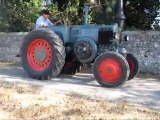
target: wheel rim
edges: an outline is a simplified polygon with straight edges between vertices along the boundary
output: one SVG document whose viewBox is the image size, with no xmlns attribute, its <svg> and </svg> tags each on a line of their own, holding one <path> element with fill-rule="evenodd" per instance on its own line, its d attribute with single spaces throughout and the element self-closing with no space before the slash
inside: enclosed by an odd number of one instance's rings
<svg viewBox="0 0 160 120">
<path fill-rule="evenodd" d="M 28 62 L 32 68 L 39 71 L 43 71 L 44 70 L 50 65 L 51 61 L 52 52 L 51 47 L 47 41 L 43 39 L 35 39 L 29 44 L 27 52 L 27 58 Z"/>
<path fill-rule="evenodd" d="M 102 80 L 105 82 L 113 83 L 119 80 L 121 76 L 122 72 L 121 71 L 121 67 L 118 61 L 114 59 L 104 59 L 106 60 L 102 60 L 100 63 L 98 70 L 99 70 L 99 74 Z"/>
<path fill-rule="evenodd" d="M 127 61 L 129 65 L 131 75 L 133 73 L 135 68 L 134 63 L 129 57 L 127 57 Z"/>
</svg>

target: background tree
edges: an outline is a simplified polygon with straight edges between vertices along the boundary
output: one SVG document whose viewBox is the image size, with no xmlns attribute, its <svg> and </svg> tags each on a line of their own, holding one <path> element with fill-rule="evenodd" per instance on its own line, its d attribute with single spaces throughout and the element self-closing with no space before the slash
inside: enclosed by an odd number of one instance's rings
<svg viewBox="0 0 160 120">
<path fill-rule="evenodd" d="M 39 9 L 41 6 L 41 2 L 38 0 L 6 0 L 2 3 L 4 4 L 0 4 L 0 11 L 1 17 L 0 26 L 0 31 L 10 31 L 14 32 L 23 31 L 28 31 L 35 21 L 36 16 L 38 16 L 39 10 Z"/>
<path fill-rule="evenodd" d="M 92 14 L 93 18 L 93 22 L 100 24 L 110 24 L 114 22 L 115 12 L 115 8 L 117 0 L 95 0 L 94 3 L 95 3 L 95 7 L 92 8 L 92 12 L 93 12 Z"/>
<path fill-rule="evenodd" d="M 126 27 L 128 28 L 132 28 L 145 29 L 143 30 L 147 29 L 151 29 L 152 24 L 155 22 L 155 18 L 156 18 L 158 14 L 158 10 L 160 9 L 160 1 L 158 0 L 146 0 L 148 1 L 144 0 L 124 0 L 125 7 L 124 11 L 125 9 L 125 14 L 127 19 L 126 20 Z"/>
<path fill-rule="evenodd" d="M 46 6 L 51 11 L 51 15 L 54 19 L 58 19 L 62 21 L 64 25 L 81 24 L 83 19 L 83 5 L 89 2 L 94 4 L 91 4 L 91 10 L 89 15 L 89 19 L 91 23 L 102 24 L 109 24 L 114 23 L 115 11 L 115 7 L 117 0 L 52 0 L 54 4 L 50 4 Z M 42 1 L 40 0 L 0 0 L 1 1 L 3 1 L 3 5 L 0 1 L 0 31 L 8 32 L 10 31 L 15 32 L 22 31 L 26 31 L 30 30 L 39 14 L 39 12 L 42 8 Z M 147 29 L 151 29 L 154 22 L 155 29 L 156 28 L 160 28 L 156 26 L 159 26 L 158 22 L 155 22 L 155 18 L 156 18 L 158 14 L 158 10 L 160 9 L 160 4 L 159 0 L 124 0 L 124 11 L 127 19 L 126 20 L 125 28 Z"/>
<path fill-rule="evenodd" d="M 63 13 L 62 14 L 61 18 L 59 18 L 63 20 L 65 25 L 77 24 L 81 24 L 83 17 L 83 7 L 86 2 L 89 2 L 89 0 L 55 0 L 54 3 L 57 3 L 59 12 Z"/>
<path fill-rule="evenodd" d="M 126 29 L 130 28 L 143 29 L 143 30 L 148 29 L 152 29 L 153 22 L 154 24 L 156 29 L 157 24 L 158 25 L 159 25 L 157 21 L 155 19 L 159 13 L 160 7 L 160 1 L 158 0 L 124 0 L 124 11 L 126 16 L 125 27 Z M 93 17 L 95 22 L 98 23 L 104 23 L 109 24 L 114 22 L 115 10 L 115 8 L 117 0 L 94 0 L 99 7 L 93 9 L 94 12 Z"/>
</svg>

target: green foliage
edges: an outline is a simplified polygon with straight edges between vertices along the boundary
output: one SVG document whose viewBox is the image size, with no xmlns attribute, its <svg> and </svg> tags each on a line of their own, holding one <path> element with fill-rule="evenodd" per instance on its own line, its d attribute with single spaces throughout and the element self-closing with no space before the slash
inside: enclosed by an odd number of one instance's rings
<svg viewBox="0 0 160 120">
<path fill-rule="evenodd" d="M 28 31 L 35 21 L 35 19 L 38 14 L 39 9 L 41 6 L 41 2 L 40 4 L 39 0 L 5 0 L 4 4 L 1 4 L 0 9 L 0 13 L 2 16 L 2 18 L 0 24 L 0 31 L 6 31 L 4 32 L 10 31 L 14 32 L 21 31 Z"/>
<path fill-rule="evenodd" d="M 42 8 L 42 4 L 41 0 L 4 0 L 4 4 L 0 4 L 0 31 L 8 32 L 10 31 L 14 32 L 19 31 L 26 31 L 30 30 L 39 14 L 39 12 Z M 127 19 L 126 20 L 125 28 L 151 29 L 152 24 L 155 22 L 154 26 L 155 28 L 159 28 L 158 23 L 154 21 L 158 13 L 157 11 L 160 9 L 160 4 L 159 0 L 148 0 L 146 3 L 146 0 L 124 0 L 124 5 L 125 5 L 124 9 L 125 13 Z M 54 4 L 50 4 L 46 6 L 51 12 L 51 21 L 53 18 L 53 21 L 58 18 L 58 21 L 62 21 L 64 25 L 81 24 L 83 19 L 83 5 L 86 3 L 90 2 L 92 0 L 54 0 Z M 95 4 L 91 5 L 91 11 L 89 15 L 89 20 L 91 23 L 104 24 L 110 24 L 114 22 L 115 11 L 115 7 L 117 0 L 94 0 Z"/>
<path fill-rule="evenodd" d="M 81 19 L 80 20 L 79 15 L 78 13 L 80 1 L 78 0 L 68 0 L 68 1 L 66 0 L 63 4 L 62 6 L 61 3 L 62 5 L 61 1 L 59 1 L 57 0 L 57 8 L 59 9 L 57 9 L 59 13 L 57 17 L 59 17 L 59 19 L 63 21 L 64 25 L 78 24 L 79 23 Z M 53 7 L 52 8 L 53 10 Z"/>
<path fill-rule="evenodd" d="M 64 22 L 64 26 L 65 25 L 80 24 L 82 20 L 83 16 L 82 11 L 83 13 L 82 9 L 83 5 L 88 1 L 86 0 L 56 0 L 57 6 L 58 4 L 58 9 L 61 14 L 60 19 Z"/>
<path fill-rule="evenodd" d="M 152 25 L 155 21 L 155 17 L 156 18 L 158 14 L 158 10 L 160 9 L 160 1 L 158 0 L 124 0 L 124 12 L 126 16 L 125 27 L 127 29 L 133 28 L 138 29 L 152 29 Z M 103 24 L 101 23 L 110 24 L 114 22 L 114 18 L 115 14 L 116 4 L 117 0 L 94 0 L 97 1 L 97 6 L 100 6 L 96 8 L 91 9 L 93 10 L 93 17 L 95 22 L 98 23 Z M 159 24 L 154 24 L 154 28 L 159 28 L 158 25 Z"/>
<path fill-rule="evenodd" d="M 117 0 L 96 0 L 97 2 L 96 6 L 92 8 L 93 14 L 92 12 L 93 20 L 94 22 L 100 24 L 110 24 L 114 22 L 115 10 Z"/>
<path fill-rule="evenodd" d="M 127 19 L 126 20 L 126 27 L 128 28 L 132 28 L 145 29 L 143 30 L 147 29 L 151 29 L 151 25 L 155 22 L 155 18 L 156 18 L 158 14 L 158 10 L 160 9 L 160 1 L 158 0 L 146 0 L 148 1 L 144 0 L 124 0 L 125 7 L 124 11 L 125 9 L 125 14 Z"/>
</svg>

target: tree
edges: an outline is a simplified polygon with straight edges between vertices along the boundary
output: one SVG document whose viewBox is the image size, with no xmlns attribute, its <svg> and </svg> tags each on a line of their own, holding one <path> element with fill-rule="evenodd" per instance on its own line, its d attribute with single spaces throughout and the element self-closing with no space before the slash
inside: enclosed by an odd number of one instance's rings
<svg viewBox="0 0 160 120">
<path fill-rule="evenodd" d="M 110 24 L 115 22 L 114 20 L 115 14 L 115 10 L 116 2 L 119 0 L 52 0 L 53 4 L 51 4 L 47 5 L 48 9 L 50 9 L 52 18 L 53 17 L 62 20 L 65 25 L 80 24 L 81 24 L 83 17 L 83 5 L 88 2 L 95 3 L 91 5 L 91 10 L 89 15 L 89 19 L 91 23 L 102 24 Z M 35 22 L 35 18 L 37 17 L 39 12 L 42 8 L 42 1 L 40 0 L 1 0 L 0 5 L 0 31 L 28 31 L 30 28 Z M 160 4 L 159 0 L 148 0 L 146 3 L 146 0 L 124 0 L 124 10 L 126 17 L 125 28 L 149 29 L 151 29 L 152 24 L 155 22 L 155 23 L 155 25 L 159 25 L 155 21 L 155 18 L 156 18 L 158 14 L 158 10 L 160 9 Z"/>
<path fill-rule="evenodd" d="M 60 11 L 62 14 L 61 18 L 59 18 L 63 20 L 65 25 L 78 24 L 80 24 L 82 20 L 83 14 L 82 15 L 83 11 L 83 5 L 89 0 L 55 0 L 58 6 L 59 13 Z"/>
<path fill-rule="evenodd" d="M 146 0 L 148 1 L 144 0 L 124 0 L 125 7 L 124 11 L 125 9 L 125 14 L 127 19 L 126 20 L 126 27 L 131 28 L 136 28 L 145 30 L 146 29 L 151 29 L 152 24 L 154 23 L 155 19 L 156 18 L 158 14 L 158 10 L 160 9 L 160 1 L 158 0 Z"/>
<path fill-rule="evenodd" d="M 129 28 L 146 29 L 152 29 L 152 25 L 155 21 L 155 17 L 156 18 L 158 14 L 158 10 L 160 10 L 160 1 L 158 0 L 147 0 L 149 1 L 143 0 L 124 0 L 124 12 L 126 16 L 125 27 L 125 28 Z M 93 17 L 95 22 L 98 23 L 102 23 L 109 24 L 114 22 L 115 12 L 115 7 L 117 0 L 94 0 L 94 2 L 96 2 L 99 7 L 99 9 L 94 8 L 93 10 L 94 12 Z M 155 25 L 157 25 L 156 23 Z"/>
<path fill-rule="evenodd" d="M 95 7 L 92 8 L 93 14 L 92 13 L 93 17 L 93 21 L 96 23 L 101 24 L 109 24 L 114 23 L 115 12 L 115 8 L 117 1 L 118 0 L 95 0 L 94 2 L 96 3 Z"/>
<path fill-rule="evenodd" d="M 15 32 L 24 31 L 28 31 L 35 21 L 34 21 L 36 16 L 37 16 L 39 12 L 39 8 L 41 7 L 41 2 L 40 4 L 39 0 L 5 0 L 2 5 L 1 3 L 0 9 L 1 19 L 0 25 L 4 27 L 2 27 L 1 26 L 0 31 L 10 31 Z"/>
</svg>

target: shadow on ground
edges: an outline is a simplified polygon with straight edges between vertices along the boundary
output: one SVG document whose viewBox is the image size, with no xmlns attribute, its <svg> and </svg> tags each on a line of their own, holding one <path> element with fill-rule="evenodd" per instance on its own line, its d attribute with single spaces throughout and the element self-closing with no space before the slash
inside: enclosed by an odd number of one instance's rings
<svg viewBox="0 0 160 120">
<path fill-rule="evenodd" d="M 10 82 L 27 83 L 40 85 L 46 89 L 46 91 L 58 90 L 65 93 L 65 92 L 70 93 L 78 94 L 96 98 L 97 99 L 107 99 L 117 101 L 127 101 L 135 103 L 138 103 L 145 106 L 146 107 L 160 110 L 160 79 L 156 78 L 136 78 L 130 81 L 127 81 L 122 87 L 116 88 L 103 88 L 97 83 L 92 74 L 78 74 L 73 76 L 61 75 L 61 76 L 57 78 L 53 78 L 52 80 L 46 81 L 47 80 L 40 81 L 29 78 L 29 77 L 24 70 L 20 67 L 0 67 L 0 80 L 6 80 Z"/>
<path fill-rule="evenodd" d="M 60 75 L 60 76 L 56 78 L 52 78 L 52 80 L 39 80 L 31 79 L 23 69 L 24 68 L 18 67 L 9 66 L 7 67 L 1 67 L 0 70 L 0 76 L 4 77 L 3 78 L 7 77 L 8 78 L 16 78 L 26 81 L 38 82 L 36 81 L 43 83 L 47 82 L 47 84 L 50 83 L 52 84 L 53 82 L 53 84 L 64 83 L 77 84 L 91 86 L 97 86 L 97 87 L 100 85 L 91 84 L 92 81 L 95 81 L 93 75 L 88 74 L 76 75 L 73 76 L 69 75 Z"/>
</svg>

